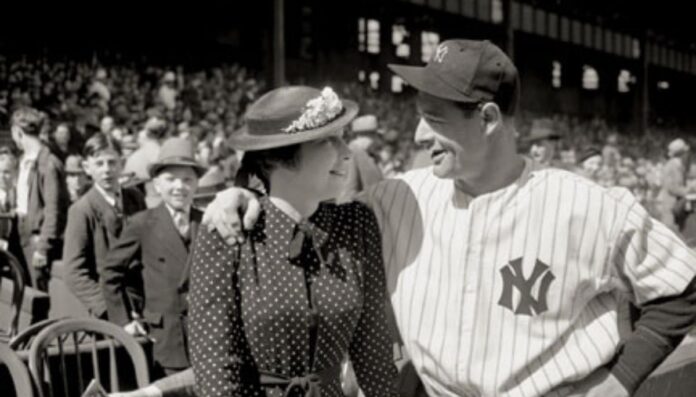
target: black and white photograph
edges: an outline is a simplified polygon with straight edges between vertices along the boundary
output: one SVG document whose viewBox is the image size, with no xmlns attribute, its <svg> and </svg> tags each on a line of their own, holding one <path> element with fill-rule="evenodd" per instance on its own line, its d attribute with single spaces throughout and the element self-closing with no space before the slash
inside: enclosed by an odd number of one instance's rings
<svg viewBox="0 0 696 397">
<path fill-rule="evenodd" d="M 19 2 L 5 4 L 0 29 L 0 397 L 690 397 L 696 395 L 696 155 L 696 29 L 688 2 L 608 0 L 203 0 L 195 2 Z"/>
</svg>

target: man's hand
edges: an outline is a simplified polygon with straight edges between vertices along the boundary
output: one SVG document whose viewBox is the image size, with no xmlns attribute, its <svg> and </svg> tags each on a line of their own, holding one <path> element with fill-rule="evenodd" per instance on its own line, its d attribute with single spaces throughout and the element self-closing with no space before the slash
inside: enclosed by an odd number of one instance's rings
<svg viewBox="0 0 696 397">
<path fill-rule="evenodd" d="M 257 221 L 259 214 L 261 210 L 259 202 L 255 194 L 245 189 L 232 187 L 217 194 L 214 200 L 208 205 L 204 214 L 202 222 L 207 225 L 209 231 L 217 230 L 221 237 L 229 244 L 242 243 L 244 239 L 243 231 L 251 229 Z M 240 215 L 243 211 L 243 227 L 240 221 Z"/>
<path fill-rule="evenodd" d="M 48 260 L 46 256 L 37 251 L 36 250 L 33 254 L 32 261 L 32 266 L 36 268 L 43 268 L 47 266 L 48 264 Z"/>
<path fill-rule="evenodd" d="M 143 336 L 147 335 L 147 332 L 141 324 L 136 320 L 134 320 L 130 322 L 131 323 L 125 325 L 124 328 L 126 332 L 133 336 Z"/>
<path fill-rule="evenodd" d="M 629 393 L 613 374 L 603 367 L 596 370 L 591 374 L 585 378 L 572 385 L 572 387 L 568 396 L 571 397 L 628 397 Z"/>
</svg>

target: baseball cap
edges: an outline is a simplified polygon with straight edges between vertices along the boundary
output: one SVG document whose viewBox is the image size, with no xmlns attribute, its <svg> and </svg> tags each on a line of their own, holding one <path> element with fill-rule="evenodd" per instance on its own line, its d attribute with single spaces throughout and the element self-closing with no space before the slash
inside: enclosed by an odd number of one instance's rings
<svg viewBox="0 0 696 397">
<path fill-rule="evenodd" d="M 481 41 L 459 39 L 444 41 L 438 46 L 431 59 L 424 67 L 389 64 L 389 68 L 418 90 L 436 97 L 457 102 L 474 103 L 495 100 L 499 94 L 505 90 L 511 92 L 518 86 L 518 71 L 511 61 L 500 48 L 487 40 Z"/>
</svg>

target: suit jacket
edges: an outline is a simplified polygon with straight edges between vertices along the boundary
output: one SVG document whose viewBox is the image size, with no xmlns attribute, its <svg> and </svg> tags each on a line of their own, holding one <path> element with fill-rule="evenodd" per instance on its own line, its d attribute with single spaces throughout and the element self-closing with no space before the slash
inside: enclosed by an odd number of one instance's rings
<svg viewBox="0 0 696 397">
<path fill-rule="evenodd" d="M 130 269 L 140 268 L 144 289 L 144 299 L 143 316 L 149 328 L 150 335 L 156 340 L 153 348 L 155 360 L 164 367 L 180 368 L 189 366 L 186 342 L 185 317 L 187 313 L 186 298 L 189 269 L 188 257 L 191 243 L 195 238 L 202 216 L 199 210 L 192 208 L 190 214 L 190 241 L 186 242 L 180 235 L 174 224 L 171 214 L 163 203 L 156 207 L 137 214 L 124 230 L 116 244 L 112 248 L 106 260 L 103 273 L 104 292 L 110 321 L 123 325 L 129 322 L 129 309 L 128 301 L 125 297 L 125 277 Z"/>
<path fill-rule="evenodd" d="M 106 303 L 102 292 L 101 277 L 105 261 L 111 247 L 121 234 L 122 229 L 136 213 L 146 209 L 144 197 L 136 188 L 123 188 L 122 193 L 123 213 L 119 214 L 115 208 L 109 204 L 97 188 L 94 186 L 71 206 L 68 215 L 65 244 L 63 250 L 63 261 L 66 271 L 66 282 L 72 291 L 87 307 L 92 314 L 97 317 L 103 317 L 106 313 Z"/>
<path fill-rule="evenodd" d="M 35 163 L 29 174 L 29 187 L 27 212 L 25 224 L 25 229 L 20 232 L 25 239 L 33 235 L 37 235 L 35 250 L 48 256 L 50 260 L 59 259 L 68 208 L 70 204 L 69 195 L 65 181 L 65 175 L 62 163 L 45 145 L 40 151 Z M 22 241 L 23 246 L 30 241 Z"/>
</svg>

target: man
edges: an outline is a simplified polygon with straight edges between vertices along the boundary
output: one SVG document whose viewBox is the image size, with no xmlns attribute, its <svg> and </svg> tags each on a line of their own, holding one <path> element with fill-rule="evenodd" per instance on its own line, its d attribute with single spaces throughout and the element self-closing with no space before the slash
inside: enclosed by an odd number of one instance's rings
<svg viewBox="0 0 696 397">
<path fill-rule="evenodd" d="M 101 283 L 102 270 L 111 246 L 119 237 L 125 225 L 137 213 L 145 209 L 144 196 L 135 188 L 122 188 L 119 179 L 122 166 L 120 147 L 115 139 L 104 133 L 97 133 L 86 142 L 83 152 L 85 156 L 84 169 L 93 181 L 92 187 L 71 206 L 68 215 L 65 244 L 63 251 L 63 262 L 65 269 L 65 280 L 72 291 L 94 317 L 107 319 L 107 310 Z"/>
<path fill-rule="evenodd" d="M 76 202 L 89 187 L 89 182 L 86 177 L 83 167 L 83 160 L 81 156 L 77 155 L 69 155 L 65 162 L 66 185 L 69 193 L 70 201 L 72 203 Z"/>
<path fill-rule="evenodd" d="M 688 161 L 690 149 L 683 139 L 679 138 L 672 141 L 668 146 L 668 160 L 663 167 L 661 184 L 661 188 L 658 194 L 657 199 L 659 203 L 659 218 L 662 223 L 676 231 L 679 230 L 678 221 L 682 221 L 683 214 L 683 210 L 677 207 L 686 194 L 686 175 L 688 168 Z"/>
<path fill-rule="evenodd" d="M 17 158 L 13 152 L 6 146 L 0 147 L 0 250 L 7 251 L 14 255 L 26 270 L 26 265 L 21 247 L 17 226 L 17 220 L 15 212 L 15 188 L 18 163 Z M 25 269 L 25 277 L 29 276 Z"/>
<path fill-rule="evenodd" d="M 355 119 L 351 124 L 351 131 L 354 138 L 347 144 L 352 153 L 351 162 L 346 185 L 339 199 L 342 201 L 349 200 L 356 194 L 375 184 L 384 179 L 382 172 L 377 164 L 375 151 L 379 131 L 377 118 L 373 115 L 365 115 Z"/>
<path fill-rule="evenodd" d="M 602 168 L 602 162 L 603 160 L 601 152 L 596 146 L 589 146 L 582 151 L 578 159 L 579 166 L 576 172 L 581 175 L 595 182 L 598 182 L 600 172 Z"/>
<path fill-rule="evenodd" d="M 162 84 L 159 89 L 158 94 L 158 98 L 161 103 L 169 110 L 175 109 L 178 95 L 178 91 L 176 88 L 176 76 L 174 72 L 169 71 L 164 74 L 162 81 Z"/>
<path fill-rule="evenodd" d="M 162 204 L 135 215 L 123 230 L 119 239 L 112 247 L 105 261 L 102 274 L 105 298 L 109 320 L 126 328 L 128 332 L 133 334 L 146 332 L 138 321 L 140 313 L 154 341 L 155 379 L 181 371 L 190 366 L 186 345 L 186 295 L 189 275 L 188 260 L 191 244 L 195 237 L 202 213 L 192 205 L 199 178 L 205 170 L 195 161 L 191 142 L 178 138 L 173 138 L 165 141 L 156 162 L 151 165 L 150 172 L 155 188 L 162 198 Z M 144 305 L 141 312 L 139 307 L 133 307 L 126 296 L 128 274 L 137 269 L 141 272 L 144 291 Z"/>
<path fill-rule="evenodd" d="M 558 143 L 561 135 L 554 131 L 551 120 L 547 119 L 533 120 L 532 128 L 529 135 L 525 141 L 531 145 L 529 155 L 539 164 L 546 167 L 555 166 L 557 163 L 556 154 L 558 150 Z"/>
<path fill-rule="evenodd" d="M 45 119 L 45 115 L 33 108 L 20 108 L 14 112 L 11 118 L 11 130 L 14 141 L 23 152 L 20 162 L 16 190 L 16 211 L 18 216 L 20 236 L 33 287 L 42 291 L 47 291 L 51 265 L 53 261 L 61 258 L 62 243 L 67 211 L 69 204 L 69 197 L 65 183 L 63 164 L 39 138 Z"/>
<path fill-rule="evenodd" d="M 159 153 L 161 143 L 165 136 L 166 130 L 166 121 L 159 115 L 152 115 L 145 124 L 143 131 L 140 132 L 139 141 L 139 146 L 127 159 L 124 168 L 124 173 L 134 173 L 136 177 L 143 179 L 149 179 L 148 168 L 157 158 Z"/>
<path fill-rule="evenodd" d="M 584 395 L 608 397 L 629 395 L 677 345 L 696 319 L 696 257 L 666 226 L 653 221 L 627 190 L 606 190 L 574 174 L 551 168 L 544 168 L 518 154 L 513 123 L 518 100 L 518 77 L 516 68 L 500 49 L 487 41 L 452 40 L 443 42 L 425 67 L 391 66 L 393 70 L 417 90 L 421 119 L 415 135 L 416 142 L 429 148 L 434 167 L 407 172 L 399 180 L 388 180 L 368 189 L 363 198 L 374 210 L 380 222 L 387 281 L 400 335 L 430 396 Z M 253 223 L 258 207 L 253 194 L 233 189 L 220 194 L 207 210 L 221 234 L 231 242 L 239 238 L 237 208 L 246 205 L 245 228 Z M 642 312 L 633 333 L 621 335 L 618 312 L 623 296 L 640 305 Z"/>
</svg>

